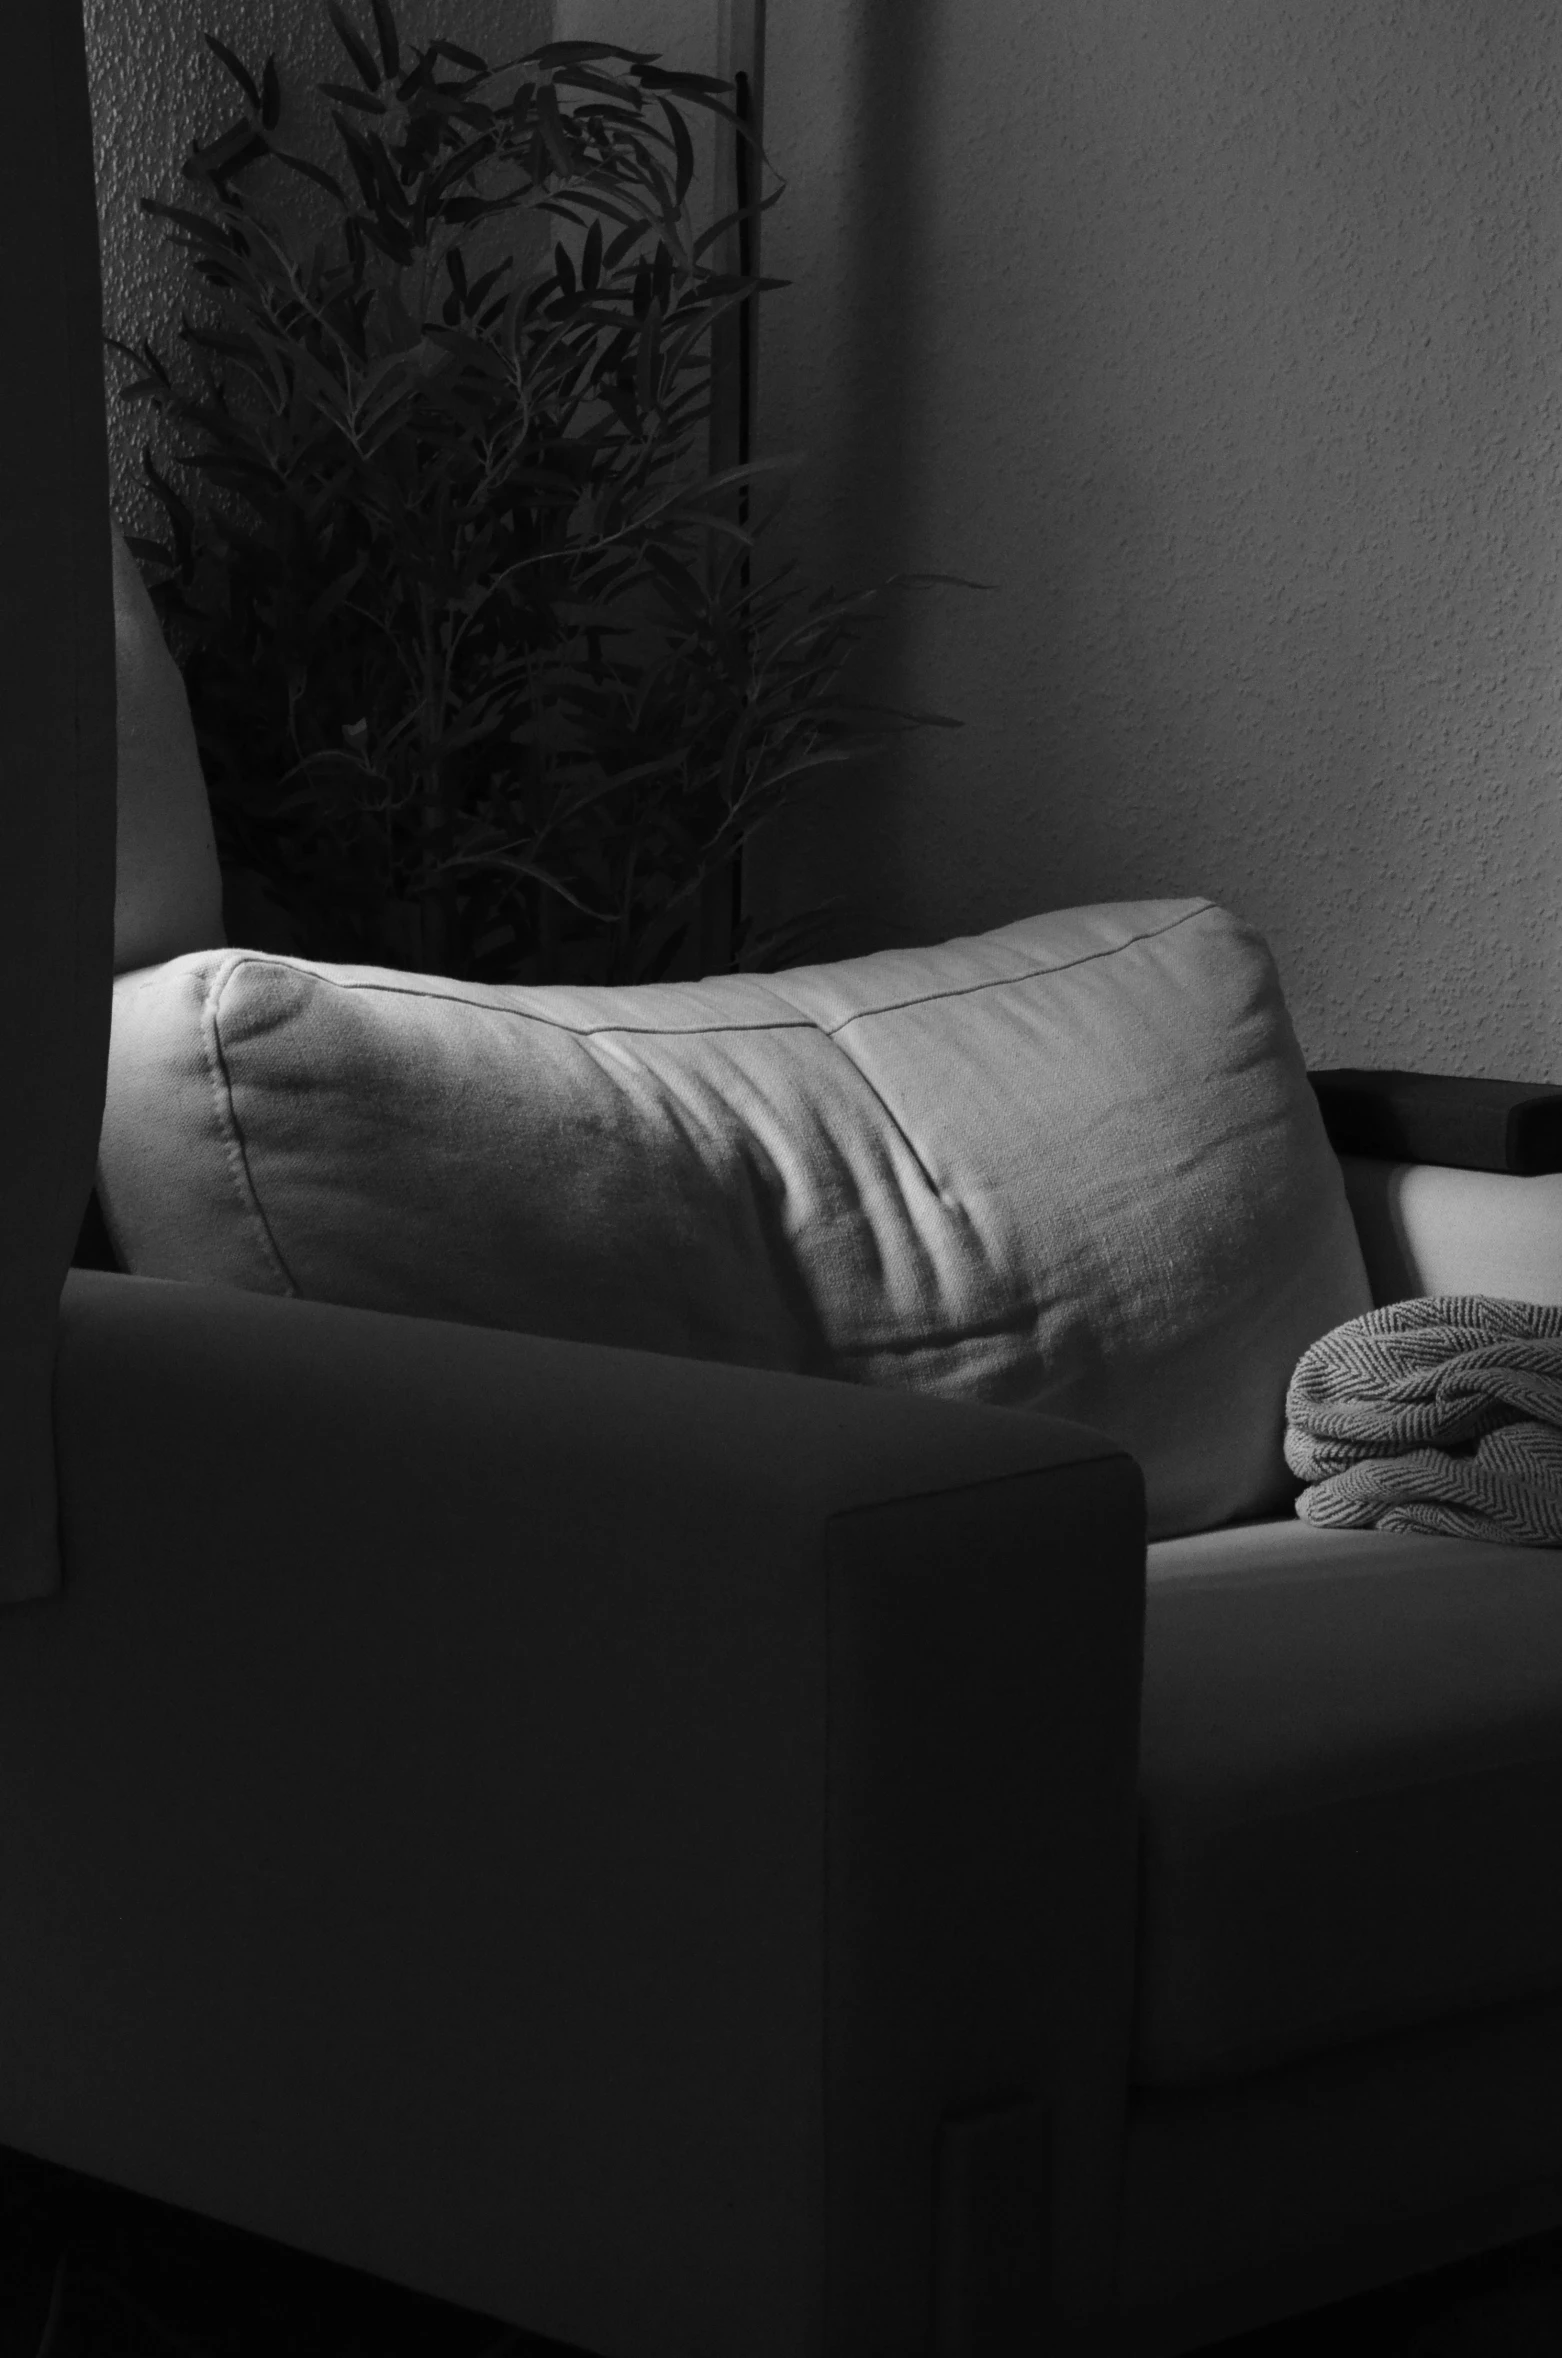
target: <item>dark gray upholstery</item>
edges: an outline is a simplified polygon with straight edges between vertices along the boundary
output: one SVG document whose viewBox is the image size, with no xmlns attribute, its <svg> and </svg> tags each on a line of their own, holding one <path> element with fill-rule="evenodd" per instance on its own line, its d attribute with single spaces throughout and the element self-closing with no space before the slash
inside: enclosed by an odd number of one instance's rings
<svg viewBox="0 0 1562 2358">
<path fill-rule="evenodd" d="M 1133 2076 L 1165 2088 L 1219 2079 L 1562 1985 L 1562 1552 L 1433 1537 L 1325 1530 L 1293 1520 L 1159 1544 L 1150 1549 L 1141 1761 L 1141 1899 Z"/>
<path fill-rule="evenodd" d="M 66 1587 L 0 1630 L 0 2139 L 598 2350 L 634 2358 L 847 2358 L 921 2348 L 934 2295 L 934 2172 L 944 2114 L 1020 2097 L 1051 2114 L 1070 2273 L 1108 2270 L 1122 2035 L 1129 2007 L 1144 1490 L 1133 1462 L 1085 1427 L 846 1385 L 150 1279 L 77 1270 L 65 1289 L 57 1386 Z"/>
</svg>

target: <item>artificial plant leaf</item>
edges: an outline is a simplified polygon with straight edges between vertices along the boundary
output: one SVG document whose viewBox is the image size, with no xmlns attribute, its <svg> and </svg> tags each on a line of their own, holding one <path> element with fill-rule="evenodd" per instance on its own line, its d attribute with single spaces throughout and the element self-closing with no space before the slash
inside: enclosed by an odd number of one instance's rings
<svg viewBox="0 0 1562 2358">
<path fill-rule="evenodd" d="M 219 60 L 241 89 L 253 108 L 261 109 L 261 94 L 248 70 L 232 49 L 208 31 L 202 36 L 207 47 Z"/>
<path fill-rule="evenodd" d="M 574 176 L 580 168 L 580 161 L 570 144 L 556 94 L 551 86 L 545 83 L 539 87 L 536 97 L 536 110 L 538 127 L 549 154 L 559 171 L 567 178 Z"/>
<path fill-rule="evenodd" d="M 398 35 L 391 9 L 386 0 L 370 0 L 385 73 L 394 80 L 401 72 Z"/>
<path fill-rule="evenodd" d="M 504 274 L 514 266 L 514 257 L 508 254 L 495 266 L 473 283 L 470 289 L 470 304 L 474 309 L 482 303 L 490 291 Z"/>
<path fill-rule="evenodd" d="M 176 562 L 174 552 L 164 544 L 140 536 L 126 535 L 126 545 L 141 566 L 152 565 L 171 570 Z"/>
<path fill-rule="evenodd" d="M 692 72 L 664 69 L 647 59 L 637 66 L 635 78 L 647 90 L 672 91 L 694 98 L 708 97 L 733 88 L 732 82 Z"/>
<path fill-rule="evenodd" d="M 327 12 L 345 51 L 366 88 L 372 92 L 379 89 L 383 77 L 370 52 L 346 15 L 338 0 L 326 0 Z"/>
<path fill-rule="evenodd" d="M 281 108 L 281 90 L 280 81 L 274 57 L 268 57 L 264 68 L 261 101 L 261 117 L 263 127 L 268 131 L 275 128 L 280 118 Z"/>
<path fill-rule="evenodd" d="M 224 177 L 254 158 L 269 153 L 269 143 L 246 121 L 233 125 L 217 139 L 205 146 L 194 145 L 183 169 L 183 176 L 192 179 Z"/>
<path fill-rule="evenodd" d="M 640 221 L 630 218 L 621 232 L 608 249 L 604 257 L 604 272 L 609 275 L 615 273 L 626 256 L 647 230 L 647 225 Z M 615 213 L 614 218 L 624 218 Z"/>
<path fill-rule="evenodd" d="M 422 325 L 412 318 L 403 300 L 399 286 L 391 284 L 381 289 L 381 303 L 391 329 L 390 343 L 392 355 L 405 354 L 424 341 Z"/>
<path fill-rule="evenodd" d="M 185 341 L 199 349 L 234 359 L 252 368 L 263 366 L 263 356 L 253 339 L 225 334 L 215 330 L 188 326 L 185 332 Z"/>
<path fill-rule="evenodd" d="M 489 71 L 486 59 L 443 38 L 429 45 L 427 55 L 441 57 L 477 75 L 486 76 Z"/>
<path fill-rule="evenodd" d="M 647 926 L 640 930 L 634 941 L 628 962 L 627 978 L 632 984 L 654 980 L 662 973 L 694 919 L 689 904 L 693 892 L 685 892 L 672 902 Z"/>
<path fill-rule="evenodd" d="M 193 512 L 174 487 L 156 467 L 149 447 L 145 447 L 142 454 L 143 468 L 149 482 L 158 495 L 176 529 L 188 532 L 194 521 Z"/>
<path fill-rule="evenodd" d="M 165 381 L 151 376 L 133 380 L 118 389 L 118 398 L 125 402 L 133 402 L 148 395 L 161 392 L 164 388 Z"/>
<path fill-rule="evenodd" d="M 372 211 L 377 205 L 379 189 L 372 148 L 340 111 L 333 111 L 332 119 L 353 170 L 364 205 Z"/>
<path fill-rule="evenodd" d="M 383 134 L 376 132 L 360 133 L 369 155 L 377 186 L 380 192 L 382 211 L 405 223 L 410 220 L 411 208 L 388 150 Z"/>
<path fill-rule="evenodd" d="M 660 102 L 662 112 L 667 120 L 677 159 L 677 172 L 674 193 L 676 206 L 682 206 L 694 178 L 695 162 L 692 140 L 683 115 L 664 97 Z"/>
<path fill-rule="evenodd" d="M 773 209 L 786 191 L 783 183 L 761 200 L 733 210 L 710 225 L 695 241 L 694 252 L 697 259 L 715 242 L 729 235 L 733 229 L 747 220 L 754 220 Z M 791 282 L 755 282 L 785 284 Z"/>
<path fill-rule="evenodd" d="M 1000 585 L 946 573 L 926 571 L 902 571 L 888 577 L 879 586 L 880 590 L 898 587 L 955 586 L 986 592 L 995 591 Z"/>
<path fill-rule="evenodd" d="M 510 371 L 501 357 L 484 340 L 458 328 L 430 324 L 423 329 L 422 336 L 429 342 L 449 352 L 469 370 L 497 385 L 510 385 Z M 443 399 L 439 387 L 430 385 L 431 397 Z"/>
<path fill-rule="evenodd" d="M 552 195 L 537 197 L 530 208 L 566 220 L 578 227 L 585 224 L 578 206 L 588 204 L 592 214 L 621 222 L 632 233 L 631 244 L 652 232 L 654 225 L 643 216 L 631 212 L 596 193 L 577 185 L 572 194 L 574 202 L 571 206 Z"/>
<path fill-rule="evenodd" d="M 508 200 L 460 199 L 451 200 L 443 209 L 444 219 L 454 225 L 463 226 L 508 209 Z"/>
<path fill-rule="evenodd" d="M 192 238 L 225 252 L 229 246 L 225 231 L 208 216 L 146 196 L 140 200 L 140 209 L 147 214 L 174 222 L 189 232 Z"/>
<path fill-rule="evenodd" d="M 478 868 L 528 877 L 542 883 L 579 911 L 594 918 L 605 918 L 606 913 L 593 910 L 556 870 L 542 866 L 540 862 L 511 854 L 503 855 L 479 850 L 454 856 L 432 866 L 428 871 L 429 876 Z"/>
<path fill-rule="evenodd" d="M 370 554 L 365 550 L 350 568 L 327 586 L 310 608 L 304 622 L 305 635 L 311 635 L 342 606 L 357 586 L 368 566 Z"/>
<path fill-rule="evenodd" d="M 566 40 L 545 45 L 527 54 L 518 62 L 538 65 L 545 71 L 551 71 L 557 66 L 566 66 L 612 58 L 635 64 L 649 63 L 656 53 L 638 51 L 611 44 L 579 40 Z"/>
<path fill-rule="evenodd" d="M 653 545 L 646 550 L 646 562 L 663 593 L 677 611 L 689 620 L 697 622 L 706 618 L 707 603 L 697 579 L 686 565 L 680 563 L 667 548 Z"/>
<path fill-rule="evenodd" d="M 635 392 L 641 415 L 646 416 L 657 407 L 661 384 L 659 363 L 662 308 L 654 293 L 645 314 L 636 363 Z"/>
<path fill-rule="evenodd" d="M 189 505 L 169 507 L 162 605 L 193 653 L 188 683 L 223 855 L 270 877 L 313 939 L 380 954 L 379 907 L 416 898 L 431 855 L 422 820 L 437 793 L 441 831 L 441 953 L 469 972 L 480 941 L 493 980 L 507 979 L 492 936 L 509 928 L 515 972 L 649 973 L 686 932 L 700 868 L 732 848 L 801 763 L 846 762 L 861 723 L 831 693 L 859 617 L 743 577 L 755 537 L 719 509 L 757 467 L 704 477 L 709 331 L 761 282 L 702 270 L 686 218 L 694 140 L 672 120 L 686 100 L 721 116 L 711 78 L 659 75 L 653 54 L 596 43 L 554 45 L 531 70 L 557 77 L 494 108 L 437 65 L 482 78 L 492 69 L 451 42 L 402 65 L 390 0 L 369 0 L 382 73 L 339 7 L 332 17 L 363 88 L 327 85 L 363 209 L 313 157 L 285 155 L 337 208 L 329 255 L 250 208 L 226 182 L 265 146 L 238 125 L 239 145 L 204 151 L 220 223 L 169 220 L 197 282 L 224 291 L 221 328 L 191 331 L 184 377 L 126 349 L 139 394 L 173 438 Z M 513 255 L 477 279 L 470 226 L 515 212 L 551 214 L 569 269 L 523 266 L 489 304 Z M 418 258 L 434 262 L 458 303 L 430 328 L 394 296 L 394 274 Z M 387 75 L 409 115 L 393 148 L 378 123 Z M 429 662 L 447 667 L 431 706 Z"/>
<path fill-rule="evenodd" d="M 388 111 L 386 102 L 378 96 L 343 85 L 323 82 L 316 85 L 317 90 L 342 105 L 383 117 Z"/>
<path fill-rule="evenodd" d="M 588 66 L 568 66 L 554 70 L 552 77 L 555 87 L 561 89 L 582 90 L 616 99 L 625 87 L 624 78 L 595 72 Z M 594 120 L 598 110 L 590 109 L 590 116 Z"/>
</svg>

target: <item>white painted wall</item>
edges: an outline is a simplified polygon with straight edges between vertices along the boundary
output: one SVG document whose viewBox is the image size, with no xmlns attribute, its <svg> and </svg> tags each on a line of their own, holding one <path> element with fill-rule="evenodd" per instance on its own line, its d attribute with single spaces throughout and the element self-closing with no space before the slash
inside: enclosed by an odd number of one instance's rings
<svg viewBox="0 0 1562 2358">
<path fill-rule="evenodd" d="M 833 789 L 751 861 L 753 896 L 769 911 L 844 892 L 835 949 L 942 935 L 1081 900 L 1207 891 L 1250 916 L 1272 939 L 1308 1056 L 1562 1079 L 1562 935 L 1555 922 L 1562 713 L 1557 544 L 1562 511 L 1562 19 L 1542 0 L 862 0 L 770 0 L 766 136 L 790 188 L 766 225 L 765 265 L 796 282 L 766 306 L 758 416 L 762 448 L 807 450 L 791 528 L 811 576 L 852 586 L 908 565 L 960 571 L 997 583 L 994 594 L 934 593 L 909 606 L 862 686 L 966 716 L 962 733 L 912 741 L 859 788 Z M 99 135 L 108 321 L 121 334 L 172 320 L 176 282 L 134 197 L 173 186 L 191 133 L 223 120 L 221 77 L 199 48 L 200 27 L 310 73 L 335 69 L 322 15 L 291 0 L 85 0 Z M 717 0 L 415 0 L 407 22 L 490 47 L 597 32 L 714 66 Z M 127 500 L 134 433 L 119 431 L 115 460 Z"/>
<path fill-rule="evenodd" d="M 798 282 L 772 301 L 761 353 L 760 436 L 812 454 L 795 517 L 810 560 L 845 582 L 914 564 L 996 581 L 996 595 L 928 599 L 878 675 L 907 698 L 968 716 L 962 735 L 925 740 L 754 863 L 755 885 L 774 902 L 844 888 L 857 904 L 838 946 L 942 935 L 1081 900 L 1208 891 L 1269 934 L 1309 1058 L 1562 1080 L 1560 529 L 1562 518 L 1562 17 L 1544 0 L 821 0 L 772 0 L 767 71 L 768 143 L 792 186 L 767 227 L 766 264 Z"/>
</svg>

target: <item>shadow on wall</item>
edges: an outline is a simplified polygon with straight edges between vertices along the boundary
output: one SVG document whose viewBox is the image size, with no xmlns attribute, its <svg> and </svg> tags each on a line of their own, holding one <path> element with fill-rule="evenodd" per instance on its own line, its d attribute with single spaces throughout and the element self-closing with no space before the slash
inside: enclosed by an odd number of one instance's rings
<svg viewBox="0 0 1562 2358">
<path fill-rule="evenodd" d="M 759 384 L 765 446 L 807 450 L 794 545 L 843 587 L 909 562 L 993 580 L 997 593 L 908 596 L 861 688 L 959 714 L 965 729 L 905 742 L 879 777 L 814 800 L 807 826 L 781 844 L 795 901 L 851 893 L 882 940 L 903 920 L 925 941 L 1077 901 L 1209 891 L 1269 934 L 1308 1053 L 1322 1065 L 1366 1059 L 1536 1077 L 1556 1069 L 1562 1030 L 1562 955 L 1552 905 L 1562 843 L 1555 779 L 1562 742 L 1562 307 L 1558 295 L 1562 28 L 1540 0 L 1476 9 L 1441 0 L 1414 11 L 1335 0 L 1254 12 L 1200 0 L 1101 8 L 1089 0 L 941 0 L 940 7 L 800 0 L 771 11 L 770 129 L 789 187 L 767 253 L 794 291 L 775 297 Z"/>
<path fill-rule="evenodd" d="M 855 149 L 848 167 L 855 202 L 848 208 L 842 315 L 850 340 L 842 355 L 852 381 L 837 461 L 840 489 L 852 503 L 850 535 L 887 572 L 907 561 L 905 522 L 914 505 L 912 407 L 928 274 L 926 252 L 934 190 L 927 160 L 934 105 L 931 0 L 874 0 L 858 9 L 850 125 Z"/>
<path fill-rule="evenodd" d="M 792 492 L 785 538 L 811 585 L 855 592 L 921 561 L 914 544 L 917 391 L 931 319 L 929 249 L 937 190 L 927 162 L 936 105 L 934 0 L 861 0 L 828 29 L 829 51 L 812 50 L 811 65 L 822 83 L 840 75 L 834 99 L 825 94 L 804 152 L 774 157 L 789 183 L 767 236 L 764 262 L 794 283 L 770 299 L 770 367 L 782 377 L 780 439 L 764 436 L 762 450 L 801 449 L 805 463 Z M 895 899 L 897 752 L 806 792 L 749 855 L 751 893 L 762 911 L 811 905 L 845 890 L 816 955 L 850 957 L 916 935 L 885 913 Z M 926 703 L 911 675 L 907 632 L 913 598 L 892 595 L 870 630 L 845 686 L 853 695 L 894 704 Z M 770 76 L 796 77 L 800 60 L 781 51 L 787 28 L 770 12 Z M 801 218 L 814 204 L 828 207 L 828 234 Z M 762 352 L 759 387 L 762 434 L 770 390 Z M 808 358 L 800 361 L 794 339 L 806 339 Z"/>
</svg>

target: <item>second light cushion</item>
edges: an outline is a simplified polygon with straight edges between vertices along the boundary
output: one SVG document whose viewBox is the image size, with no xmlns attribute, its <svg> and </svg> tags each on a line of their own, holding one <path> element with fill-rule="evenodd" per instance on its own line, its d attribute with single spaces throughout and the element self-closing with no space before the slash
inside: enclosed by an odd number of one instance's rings
<svg viewBox="0 0 1562 2358">
<path fill-rule="evenodd" d="M 1191 1531 L 1284 1506 L 1294 1488 L 1281 1455 L 1285 1386 L 1303 1348 L 1371 1303 L 1345 1195 L 1262 938 L 1208 901 L 1113 904 L 1049 914 L 968 939 L 783 973 L 624 989 L 496 987 L 235 950 L 190 954 L 118 982 L 99 1195 L 122 1263 L 134 1271 L 910 1389 L 1079 1419 L 1119 1438 L 1145 1468 L 1152 1535 Z"/>
</svg>

